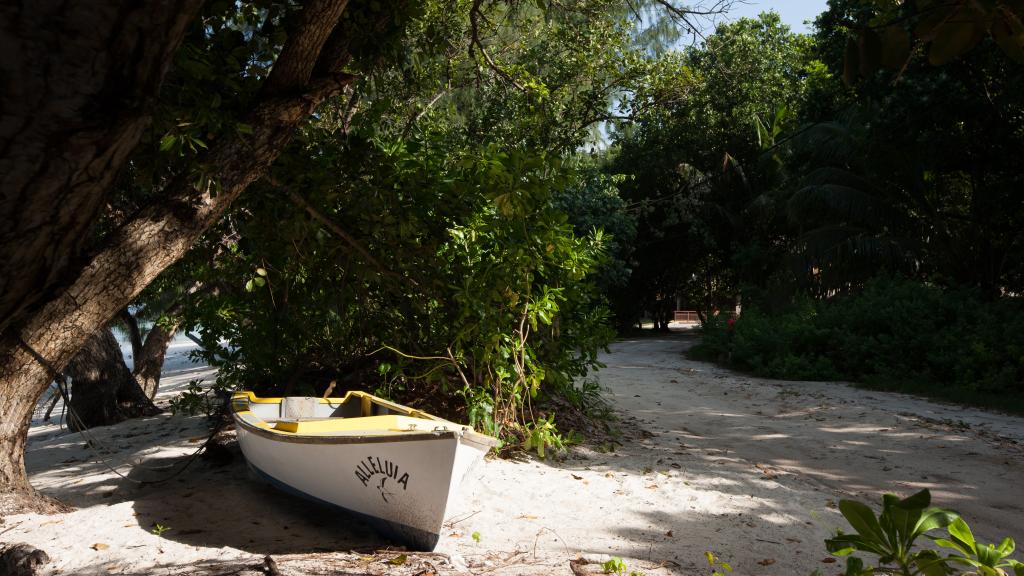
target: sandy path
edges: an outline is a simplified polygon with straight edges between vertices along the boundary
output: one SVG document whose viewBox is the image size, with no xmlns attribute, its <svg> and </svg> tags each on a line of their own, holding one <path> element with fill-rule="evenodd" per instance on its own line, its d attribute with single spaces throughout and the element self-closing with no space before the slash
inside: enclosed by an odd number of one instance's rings
<svg viewBox="0 0 1024 576">
<path fill-rule="evenodd" d="M 414 574 L 428 569 L 443 574 L 570 574 L 568 561 L 580 555 L 596 560 L 620 555 L 632 569 L 649 574 L 708 574 L 703 552 L 710 550 L 734 565 L 737 574 L 804 575 L 819 567 L 826 574 L 840 573 L 840 564 L 829 564 L 821 541 L 844 522 L 833 507 L 838 499 L 852 496 L 873 501 L 884 489 L 906 494 L 925 486 L 931 488 L 938 504 L 964 513 L 979 537 L 989 540 L 1009 534 L 1024 540 L 1024 419 L 936 404 L 906 396 L 857 390 L 838 384 L 782 382 L 747 377 L 685 359 L 680 352 L 694 340 L 680 336 L 631 340 L 615 343 L 599 376 L 609 398 L 622 412 L 625 435 L 613 453 L 582 447 L 561 463 L 485 461 L 446 528 L 439 551 L 448 557 L 418 557 L 399 567 L 385 563 L 387 555 L 373 558 L 330 551 L 371 550 L 387 546 L 367 528 L 287 497 L 249 479 L 240 459 L 222 465 L 202 460 L 172 482 L 158 486 L 139 486 L 114 476 L 92 461 L 81 439 L 50 427 L 34 428 L 28 459 L 36 486 L 81 508 L 63 516 L 10 516 L 0 528 L 0 541 L 28 541 L 50 552 L 52 573 L 184 574 L 196 571 L 189 564 L 209 562 L 209 573 L 224 573 L 231 565 L 256 565 L 266 553 L 280 558 L 283 573 L 305 574 L 328 565 L 358 566 L 336 574 Z M 203 429 L 202 419 L 162 416 L 95 431 L 115 464 L 143 456 L 155 467 L 182 461 Z M 171 378 L 169 389 L 205 372 L 193 370 Z M 150 533 L 155 522 L 172 528 L 161 536 Z"/>
</svg>

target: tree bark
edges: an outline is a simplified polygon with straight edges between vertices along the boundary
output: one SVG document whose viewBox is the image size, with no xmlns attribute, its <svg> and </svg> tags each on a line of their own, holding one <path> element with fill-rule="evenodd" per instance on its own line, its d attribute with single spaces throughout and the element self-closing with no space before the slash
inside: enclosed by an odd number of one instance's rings
<svg viewBox="0 0 1024 576">
<path fill-rule="evenodd" d="M 0 359 L 0 506 L 0 515 L 23 509 L 54 509 L 42 498 L 36 498 L 26 479 L 23 457 L 27 432 L 36 403 L 49 384 L 53 374 L 30 354 L 23 341 L 62 366 L 105 320 L 93 319 L 93 329 L 72 334 L 50 331 L 49 326 L 63 310 L 43 310 L 73 273 L 80 268 L 84 241 L 106 194 L 149 121 L 150 110 L 174 55 L 203 0 L 155 0 L 126 3 L 118 0 L 56 1 L 43 0 L 36 2 L 5 3 L 0 9 L 0 74 L 4 87 L 0 94 L 0 223 Z"/>
<path fill-rule="evenodd" d="M 88 233 L 108 191 L 149 122 L 151 108 L 173 56 L 203 0 L 153 0 L 134 2 L 111 0 L 66 1 L 42 0 L 4 4 L 0 9 L 0 72 L 4 87 L 0 95 L 0 223 L 0 328 L 1 332 L 27 318 L 68 281 L 67 274 L 80 267 Z"/>
<path fill-rule="evenodd" d="M 176 328 L 166 329 L 158 324 L 155 324 L 148 333 L 140 350 L 134 357 L 133 375 L 148 399 L 153 400 L 159 388 L 161 374 L 168 347 L 176 332 Z"/>
<path fill-rule="evenodd" d="M 114 424 L 129 418 L 156 414 L 161 412 L 144 393 L 127 367 L 117 340 L 109 329 L 101 329 L 94 334 L 68 365 L 66 372 L 72 378 L 71 389 L 69 427 L 74 430 Z"/>
<path fill-rule="evenodd" d="M 194 175 L 182 175 L 170 181 L 164 192 L 165 201 L 146 208 L 110 236 L 73 281 L 56 290 L 19 326 L 18 335 L 7 329 L 0 338 L 0 412 L 5 416 L 0 423 L 0 509 L 6 494 L 32 492 L 25 473 L 23 455 L 32 409 L 52 379 L 52 370 L 36 359 L 36 354 L 58 369 L 65 366 L 96 330 L 103 326 L 140 293 L 165 268 L 182 257 L 203 232 L 216 222 L 238 195 L 251 183 L 262 176 L 290 139 L 294 128 L 314 111 L 323 100 L 337 94 L 354 78 L 340 72 L 350 58 L 351 43 L 338 23 L 347 0 L 311 0 L 303 4 L 289 32 L 288 39 L 267 80 L 265 90 L 243 122 L 252 128 L 248 135 L 232 133 L 214 141 L 201 163 L 217 181 L 197 190 Z M 376 23 L 381 30 L 389 22 L 387 14 Z"/>
</svg>

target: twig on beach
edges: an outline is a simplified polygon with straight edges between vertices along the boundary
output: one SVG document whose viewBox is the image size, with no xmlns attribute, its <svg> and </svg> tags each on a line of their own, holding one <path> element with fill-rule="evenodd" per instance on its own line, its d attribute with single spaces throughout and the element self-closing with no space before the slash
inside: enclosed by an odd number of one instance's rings
<svg viewBox="0 0 1024 576">
<path fill-rule="evenodd" d="M 0 530 L 0 535 L 1 535 L 12 530 L 17 527 L 23 522 L 19 521 L 8 527 L 3 530 Z M 3 518 L 0 518 L 0 523 L 2 523 Z"/>
<path fill-rule="evenodd" d="M 471 566 L 468 571 L 474 576 L 482 576 L 510 566 L 522 567 L 525 566 L 544 566 L 555 567 L 559 563 L 553 563 L 549 560 L 519 561 L 515 559 L 521 555 L 527 554 L 527 552 L 522 550 L 517 550 L 505 558 L 482 570 L 473 570 Z"/>
<path fill-rule="evenodd" d="M 537 557 L 536 550 L 537 544 L 539 537 L 545 530 L 552 533 L 563 545 L 565 552 L 566 556 L 570 556 L 567 545 L 564 539 L 553 530 L 549 528 L 545 527 L 541 527 L 541 529 L 537 532 L 533 548 L 533 557 L 535 561 Z"/>
<path fill-rule="evenodd" d="M 453 520 L 448 523 L 448 526 L 451 527 L 472 517 L 480 513 L 480 511 L 478 510 L 456 520 Z"/>
<path fill-rule="evenodd" d="M 264 564 L 265 570 L 268 576 L 282 576 L 282 575 L 278 568 L 276 563 L 270 555 L 266 555 L 264 559 Z"/>
</svg>

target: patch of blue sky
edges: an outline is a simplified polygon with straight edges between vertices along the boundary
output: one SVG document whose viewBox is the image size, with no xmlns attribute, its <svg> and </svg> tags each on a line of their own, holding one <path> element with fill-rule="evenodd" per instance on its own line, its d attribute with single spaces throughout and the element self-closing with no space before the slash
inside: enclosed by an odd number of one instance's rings
<svg viewBox="0 0 1024 576">
<path fill-rule="evenodd" d="M 734 3 L 728 13 L 723 19 L 729 21 L 744 17 L 756 17 L 759 13 L 767 11 L 776 11 L 782 19 L 794 32 L 807 33 L 813 32 L 813 20 L 827 8 L 827 0 L 778 0 L 774 1 L 762 0 L 742 0 Z"/>
</svg>

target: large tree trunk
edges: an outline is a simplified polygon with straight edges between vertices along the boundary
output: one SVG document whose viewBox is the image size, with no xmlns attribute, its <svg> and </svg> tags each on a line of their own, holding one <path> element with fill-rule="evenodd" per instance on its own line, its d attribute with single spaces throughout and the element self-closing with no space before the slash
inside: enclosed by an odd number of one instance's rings
<svg viewBox="0 0 1024 576">
<path fill-rule="evenodd" d="M 27 431 L 36 402 L 49 385 L 53 374 L 27 351 L 22 339 L 59 366 L 69 361 L 91 332 L 107 322 L 89 313 L 76 315 L 72 325 L 92 324 L 77 333 L 62 333 L 56 319 L 71 303 L 64 299 L 59 309 L 44 310 L 44 302 L 53 302 L 60 287 L 68 284 L 68 273 L 80 268 L 83 245 L 108 189 L 140 138 L 161 83 L 188 26 L 198 12 L 203 0 L 156 0 L 127 3 L 117 0 L 60 1 L 5 3 L 0 9 L 0 71 L 4 88 L 0 93 L 0 223 L 0 388 L 0 516 L 31 503 L 41 509 L 44 499 L 34 498 L 22 463 Z"/>
<path fill-rule="evenodd" d="M 53 376 L 36 355 L 57 369 L 65 366 L 92 334 L 132 301 L 161 271 L 181 257 L 206 229 L 216 222 L 232 202 L 248 185 L 263 175 L 288 142 L 295 127 L 312 113 L 323 100 L 339 93 L 353 78 L 340 72 L 350 59 L 351 37 L 338 23 L 347 0 L 312 0 L 303 4 L 289 31 L 289 37 L 266 82 L 260 98 L 243 122 L 251 127 L 249 135 L 231 133 L 213 142 L 201 164 L 208 167 L 216 182 L 197 190 L 193 174 L 182 175 L 170 182 L 164 192 L 165 202 L 147 207 L 112 234 L 71 283 L 56 291 L 19 328 L 20 336 L 7 329 L 0 343 L 0 436 L 0 509 L 6 494 L 32 492 L 25 474 L 23 454 L 32 409 Z M 381 29 L 389 22 L 387 13 L 376 23 Z"/>
<path fill-rule="evenodd" d="M 94 334 L 68 365 L 66 372 L 72 379 L 69 426 L 75 430 L 114 424 L 129 418 L 158 414 L 161 410 L 153 404 L 128 369 L 117 340 L 109 329 L 102 329 Z"/>
<path fill-rule="evenodd" d="M 158 324 L 153 326 L 148 333 L 140 350 L 134 357 L 134 363 L 133 374 L 142 390 L 149 399 L 153 399 L 159 388 L 161 374 L 163 367 L 167 349 L 175 333 L 175 329 L 166 329 Z"/>
<path fill-rule="evenodd" d="M 64 509 L 57 503 L 35 494 L 27 480 L 23 459 L 28 430 L 35 407 L 42 393 L 50 386 L 51 374 L 13 337 L 0 337 L 0 419 L 0 517 L 26 510 L 57 511 Z M 44 342 L 55 340 L 44 338 Z M 50 347 L 39 345 L 45 349 Z"/>
<path fill-rule="evenodd" d="M 75 267 L 90 236 L 89 231 L 110 187 L 148 125 L 151 108 L 173 56 L 203 0 L 156 0 L 129 2 L 118 0 L 63 1 L 36 0 L 29 2 L 4 3 L 0 10 L 0 78 L 4 78 L 0 98 L 0 223 L 0 333 L 24 320 L 66 282 L 69 268 Z"/>
</svg>

